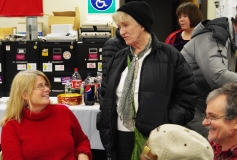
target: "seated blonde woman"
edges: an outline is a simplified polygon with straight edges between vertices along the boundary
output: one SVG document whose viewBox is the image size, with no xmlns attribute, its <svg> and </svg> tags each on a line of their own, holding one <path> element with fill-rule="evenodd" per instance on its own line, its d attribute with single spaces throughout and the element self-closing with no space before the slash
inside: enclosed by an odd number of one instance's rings
<svg viewBox="0 0 237 160">
<path fill-rule="evenodd" d="M 10 159 L 26 160 L 30 159 L 45 160 L 59 160 L 63 159 L 92 160 L 92 156 L 90 148 L 90 143 L 87 136 L 84 133 L 77 119 L 70 109 L 64 105 L 50 104 L 49 94 L 50 92 L 50 81 L 43 72 L 39 71 L 25 70 L 27 71 L 20 71 L 14 78 L 11 86 L 10 95 L 5 114 L 1 122 L 2 130 L 1 143 L 3 159 L 7 160 Z"/>
</svg>

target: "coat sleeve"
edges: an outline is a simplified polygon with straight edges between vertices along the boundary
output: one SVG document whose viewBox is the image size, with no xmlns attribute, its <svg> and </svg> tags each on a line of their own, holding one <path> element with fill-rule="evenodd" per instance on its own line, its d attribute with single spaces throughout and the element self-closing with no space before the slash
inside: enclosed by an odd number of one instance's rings
<svg viewBox="0 0 237 160">
<path fill-rule="evenodd" d="M 204 34 L 197 37 L 197 39 L 193 42 L 195 43 L 193 48 L 195 49 L 193 53 L 195 53 L 195 58 L 198 65 L 206 80 L 211 88 L 211 89 L 215 89 L 221 87 L 226 83 L 231 82 L 237 82 L 237 75 L 234 71 L 235 63 L 235 58 L 234 54 L 231 54 L 230 44 L 228 40 L 227 41 L 225 46 L 223 46 L 219 44 L 212 38 L 206 34 Z"/>
<path fill-rule="evenodd" d="M 3 155 L 2 153 L 3 159 L 5 159 L 12 160 L 10 159 L 18 160 L 22 160 L 24 159 L 22 153 L 21 141 L 20 140 L 18 137 L 17 133 L 15 131 L 14 126 L 10 123 L 12 122 L 7 122 L 2 128 L 1 141 L 2 149 Z"/>
<path fill-rule="evenodd" d="M 102 76 L 101 93 L 101 97 L 100 104 L 103 104 L 103 99 L 105 91 L 107 80 L 107 75 L 109 71 L 110 66 L 112 65 L 112 60 L 110 64 L 109 61 L 114 57 L 116 53 L 124 48 L 128 47 L 127 46 L 124 42 L 123 39 L 115 37 L 116 38 L 111 38 L 107 41 L 105 43 L 103 46 L 102 51 Z"/>
<path fill-rule="evenodd" d="M 78 157 L 78 154 L 83 153 L 87 155 L 88 155 L 89 159 L 90 160 L 92 160 L 92 154 L 90 149 L 91 147 L 90 148 L 90 143 L 88 138 L 83 131 L 75 115 L 69 110 L 71 119 L 72 121 L 73 126 L 72 133 L 73 138 L 74 140 L 76 153 L 75 151 L 75 157 Z"/>
<path fill-rule="evenodd" d="M 106 69 L 109 61 L 116 53 L 116 52 L 120 50 L 121 48 L 117 42 L 119 40 L 116 38 L 110 38 L 108 41 L 107 40 L 103 46 L 102 51 L 102 75 L 101 92 L 101 96 L 100 103 L 101 105 L 99 106 L 102 106 L 104 97 L 105 90 L 107 81 L 107 77 L 108 69 Z"/>
<path fill-rule="evenodd" d="M 102 76 L 101 88 L 101 92 L 100 107 L 100 111 L 103 104 L 105 92 L 107 85 L 107 80 L 109 71 L 113 63 L 113 57 L 115 56 L 113 56 L 108 60 L 110 61 L 106 62 L 106 68 L 104 69 L 102 73 L 103 73 Z"/>
<path fill-rule="evenodd" d="M 114 37 L 116 38 L 111 38 L 107 41 L 104 44 L 102 50 L 102 69 L 105 70 L 107 62 L 109 61 L 111 57 L 112 57 L 120 50 L 127 47 L 126 43 L 125 42 L 122 37 Z"/>
<path fill-rule="evenodd" d="M 198 97 L 198 93 L 197 86 L 195 85 L 193 76 L 192 71 L 189 65 L 185 60 L 178 50 L 173 50 L 170 56 L 172 56 L 172 60 L 174 65 L 175 71 L 175 78 L 173 86 L 174 86 L 172 95 L 171 100 L 172 98 L 171 103 L 169 109 L 168 119 L 169 123 L 179 124 L 180 125 L 184 125 L 186 124 L 193 119 L 195 110 L 195 107 L 197 103 Z"/>
<path fill-rule="evenodd" d="M 102 50 L 102 70 L 105 70 L 107 62 L 109 61 L 112 56 L 114 56 L 115 53 L 120 50 L 120 48 L 117 42 L 116 38 L 110 38 L 109 40 L 104 43 Z"/>
</svg>

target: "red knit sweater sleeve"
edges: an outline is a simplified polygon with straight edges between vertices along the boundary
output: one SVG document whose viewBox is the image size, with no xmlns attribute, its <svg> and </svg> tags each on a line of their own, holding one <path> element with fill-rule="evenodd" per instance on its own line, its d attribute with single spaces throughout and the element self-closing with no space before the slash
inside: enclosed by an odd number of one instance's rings
<svg viewBox="0 0 237 160">
<path fill-rule="evenodd" d="M 13 125 L 6 123 L 3 127 L 1 137 L 2 137 L 1 141 L 2 143 L 2 147 L 3 159 L 10 160 L 22 160 L 24 159 L 22 154 L 21 147 L 21 143 L 17 135 Z M 11 148 L 7 150 L 4 149 L 7 148 Z"/>
<path fill-rule="evenodd" d="M 89 159 L 92 160 L 92 155 L 90 147 L 90 143 L 88 138 L 84 133 L 75 115 L 71 112 L 71 118 L 74 125 L 73 125 L 74 127 L 72 133 L 73 139 L 74 137 L 75 149 L 75 156 L 78 157 L 79 153 L 83 153 L 89 156 Z"/>
</svg>

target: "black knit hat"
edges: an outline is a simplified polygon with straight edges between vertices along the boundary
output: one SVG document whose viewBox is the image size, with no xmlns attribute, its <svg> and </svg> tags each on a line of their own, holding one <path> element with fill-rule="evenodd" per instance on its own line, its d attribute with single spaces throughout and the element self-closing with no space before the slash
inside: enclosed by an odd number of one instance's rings
<svg viewBox="0 0 237 160">
<path fill-rule="evenodd" d="M 153 23 L 153 14 L 150 7 L 146 2 L 136 1 L 131 1 L 133 2 L 129 2 L 121 6 L 117 11 L 121 11 L 126 13 L 128 14 L 135 19 L 138 23 L 144 27 L 146 31 L 151 32 L 151 26 Z"/>
</svg>

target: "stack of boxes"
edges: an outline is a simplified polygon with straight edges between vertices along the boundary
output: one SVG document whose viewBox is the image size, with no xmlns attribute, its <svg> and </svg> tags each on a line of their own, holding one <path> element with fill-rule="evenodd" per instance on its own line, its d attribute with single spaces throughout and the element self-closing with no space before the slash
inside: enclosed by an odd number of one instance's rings
<svg viewBox="0 0 237 160">
<path fill-rule="evenodd" d="M 75 11 L 69 11 L 57 12 L 53 12 L 53 15 L 50 15 L 44 14 L 48 16 L 48 33 L 51 33 L 52 30 L 51 29 L 52 25 L 63 24 L 72 24 L 73 26 L 73 30 L 79 32 L 80 26 L 80 19 L 79 8 L 77 7 L 75 7 Z M 12 34 L 22 34 L 26 35 L 26 22 L 19 22 L 16 27 L 4 28 L 0 28 L 0 40 L 4 40 L 7 37 Z M 38 36 L 45 36 L 44 32 L 43 31 L 43 24 L 42 22 L 38 22 Z"/>
<path fill-rule="evenodd" d="M 75 11 L 71 11 L 57 12 L 53 12 L 54 15 L 48 15 L 48 33 L 51 33 L 52 29 L 52 25 L 61 24 L 72 24 L 73 26 L 73 30 L 79 31 L 80 25 L 80 19 L 79 8 L 77 7 L 75 7 Z"/>
</svg>

